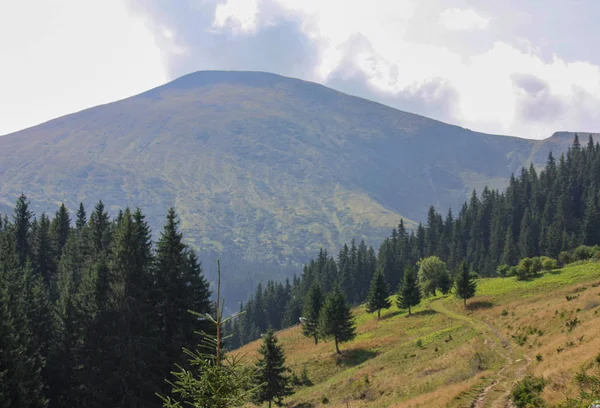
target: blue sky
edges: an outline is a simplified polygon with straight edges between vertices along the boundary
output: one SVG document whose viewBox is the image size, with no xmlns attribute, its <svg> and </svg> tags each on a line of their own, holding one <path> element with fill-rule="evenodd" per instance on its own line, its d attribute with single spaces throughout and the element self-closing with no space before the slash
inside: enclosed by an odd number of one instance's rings
<svg viewBox="0 0 600 408">
<path fill-rule="evenodd" d="M 319 82 L 337 89 L 406 110 L 476 130 L 532 138 L 546 138 L 557 130 L 600 131 L 600 56 L 595 45 L 599 36 L 600 3 L 592 0 L 574 1 L 540 0 L 491 2 L 486 0 L 374 0 L 370 1 L 332 0 L 111 0 L 91 2 L 72 0 L 49 0 L 36 3 L 36 13 L 24 2 L 0 2 L 0 47 L 4 56 L 0 69 L 0 134 L 11 132 L 61 115 L 135 94 L 187 73 L 205 69 L 263 70 Z"/>
</svg>

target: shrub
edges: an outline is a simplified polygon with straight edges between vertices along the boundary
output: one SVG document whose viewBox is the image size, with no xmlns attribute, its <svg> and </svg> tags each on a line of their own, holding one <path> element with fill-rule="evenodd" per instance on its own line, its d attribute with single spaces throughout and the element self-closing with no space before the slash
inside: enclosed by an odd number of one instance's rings
<svg viewBox="0 0 600 408">
<path fill-rule="evenodd" d="M 305 365 L 302 370 L 301 375 L 300 382 L 301 380 L 302 385 L 307 386 L 311 386 L 312 384 L 312 382 L 308 376 L 308 373 L 306 365 Z"/>
<path fill-rule="evenodd" d="M 523 408 L 542 407 L 545 405 L 544 401 L 541 397 L 541 394 L 545 388 L 546 382 L 543 377 L 536 377 L 528 374 L 524 379 L 515 384 L 511 392 L 511 398 L 517 408 Z"/>
<path fill-rule="evenodd" d="M 526 280 L 529 276 L 529 272 L 527 268 L 522 265 L 518 265 L 516 268 L 516 274 L 517 280 Z"/>
<path fill-rule="evenodd" d="M 517 267 L 515 266 L 511 266 L 507 272 L 507 277 L 517 276 Z"/>
<path fill-rule="evenodd" d="M 575 318 L 568 320 L 565 324 L 565 325 L 570 333 L 580 322 L 576 316 Z"/>
<path fill-rule="evenodd" d="M 558 264 L 556 260 L 552 258 L 546 257 L 545 256 L 541 258 L 542 262 L 542 266 L 544 270 L 549 271 L 553 270 L 558 268 Z"/>
<path fill-rule="evenodd" d="M 582 245 L 578 247 L 573 251 L 573 257 L 578 260 L 587 260 L 593 257 L 594 253 L 594 251 L 592 247 Z"/>
<path fill-rule="evenodd" d="M 501 313 L 501 316 L 506 316 L 508 315 L 508 311 L 507 309 L 503 309 Z"/>
<path fill-rule="evenodd" d="M 416 342 L 416 347 L 421 348 L 423 347 L 423 344 L 421 339 L 418 339 Z"/>
<path fill-rule="evenodd" d="M 564 251 L 559 254 L 559 260 L 562 265 L 566 265 L 571 263 L 572 261 L 573 263 L 573 259 L 571 255 L 568 251 Z"/>
<path fill-rule="evenodd" d="M 541 362 L 543 361 L 543 356 L 541 354 L 537 354 L 536 357 L 536 361 Z"/>
<path fill-rule="evenodd" d="M 497 267 L 497 274 L 502 277 L 508 276 L 508 273 L 511 267 L 510 266 L 506 264 L 502 264 Z"/>
<path fill-rule="evenodd" d="M 542 269 L 542 262 L 540 258 L 538 257 L 534 257 L 536 258 L 532 258 L 532 261 L 530 269 L 530 273 L 533 275 L 537 275 Z"/>
</svg>

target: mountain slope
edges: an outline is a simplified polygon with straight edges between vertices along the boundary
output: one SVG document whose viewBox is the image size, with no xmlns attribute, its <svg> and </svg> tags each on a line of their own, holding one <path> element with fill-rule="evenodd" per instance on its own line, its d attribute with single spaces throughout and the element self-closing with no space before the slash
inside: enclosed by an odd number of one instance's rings
<svg viewBox="0 0 600 408">
<path fill-rule="evenodd" d="M 551 144 L 516 138 L 481 134 L 351 96 L 311 83 L 260 72 L 197 72 L 131 98 L 79 112 L 0 138 L 0 203 L 9 206 L 22 191 L 37 205 L 36 212 L 51 210 L 64 201 L 72 210 L 81 200 L 89 207 L 101 198 L 114 210 L 130 203 L 140 205 L 157 231 L 168 206 L 175 206 L 181 215 L 183 231 L 191 243 L 205 250 L 237 249 L 249 258 L 277 260 L 301 260 L 322 246 L 333 249 L 355 237 L 376 243 L 402 216 L 412 220 L 422 220 L 430 203 L 444 209 L 459 206 L 472 188 L 501 187 L 511 173 L 532 159 L 537 163 L 545 162 L 544 147 Z M 560 149 L 569 144 L 559 140 L 555 144 Z"/>
<path fill-rule="evenodd" d="M 303 336 L 299 326 L 276 333 L 286 354 L 286 361 L 293 372 L 299 374 L 305 367 L 313 386 L 295 388 L 296 393 L 285 401 L 292 407 L 317 406 L 326 397 L 330 407 L 503 407 L 512 406 L 506 403 L 513 383 L 528 373 L 546 377 L 547 384 L 543 397 L 553 405 L 564 401 L 565 395 L 576 396 L 576 391 L 570 381 L 583 365 L 596 359 L 600 345 L 600 329 L 598 312 L 600 289 L 600 269 L 596 261 L 569 265 L 563 269 L 551 271 L 529 281 L 517 281 L 515 277 L 480 279 L 475 297 L 469 300 L 470 307 L 465 309 L 461 300 L 451 295 L 426 299 L 408 315 L 394 306 L 383 313 L 379 321 L 376 313 L 368 314 L 363 305 L 354 309 L 357 336 L 355 340 L 341 345 L 343 356 L 337 356 L 332 340 L 315 345 L 313 340 Z M 235 351 L 249 363 L 253 363 L 262 340 L 258 340 Z M 567 323 L 574 320 L 578 322 L 571 330 Z"/>
</svg>

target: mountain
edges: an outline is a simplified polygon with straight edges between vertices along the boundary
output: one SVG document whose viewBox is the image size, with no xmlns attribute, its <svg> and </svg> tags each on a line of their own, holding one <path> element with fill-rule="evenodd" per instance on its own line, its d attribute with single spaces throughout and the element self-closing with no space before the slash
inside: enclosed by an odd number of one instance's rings
<svg viewBox="0 0 600 408">
<path fill-rule="evenodd" d="M 403 216 L 411 225 L 424 218 L 431 204 L 444 211 L 458 208 L 473 188 L 503 187 L 511 173 L 532 161 L 537 165 L 544 163 L 550 149 L 558 153 L 570 145 L 572 137 L 564 132 L 542 141 L 478 133 L 331 90 L 321 85 L 262 72 L 197 72 L 133 97 L 66 116 L 0 138 L 0 206 L 9 211 L 21 191 L 29 196 L 36 212 L 54 211 L 61 201 L 74 210 L 80 201 L 91 208 L 101 197 L 112 212 L 134 202 L 145 211 L 155 232 L 160 230 L 168 206 L 175 206 L 182 220 L 182 229 L 189 242 L 205 252 L 235 251 L 248 259 L 279 262 L 304 260 L 322 246 L 332 250 L 355 237 L 376 244 Z"/>
</svg>

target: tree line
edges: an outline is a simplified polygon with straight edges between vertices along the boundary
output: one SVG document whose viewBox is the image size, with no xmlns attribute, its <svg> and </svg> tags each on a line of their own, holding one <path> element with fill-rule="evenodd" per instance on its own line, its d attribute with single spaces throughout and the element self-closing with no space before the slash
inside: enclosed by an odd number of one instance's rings
<svg viewBox="0 0 600 408">
<path fill-rule="evenodd" d="M 211 293 L 195 252 L 183 243 L 176 212 L 170 208 L 160 237 L 154 246 L 151 233 L 142 211 L 126 209 L 111 219 L 100 201 L 88 217 L 83 204 L 79 207 L 72 226 L 71 214 L 62 204 L 52 219 L 45 214 L 37 217 L 31 212 L 28 200 L 22 195 L 17 201 L 12 218 L 5 216 L 0 219 L 0 407 L 107 407 L 160 407 L 162 402 L 154 393 L 168 394 L 172 388 L 165 380 L 177 363 L 186 365 L 183 348 L 198 344 L 197 330 L 211 331 L 211 326 L 186 311 L 192 310 L 202 313 L 212 312 Z"/>
<path fill-rule="evenodd" d="M 556 267 L 556 258 L 566 264 L 575 248 L 581 247 L 583 252 L 600 242 L 600 145 L 590 137 L 586 146 L 582 146 L 576 134 L 572 146 L 557 160 L 550 152 L 544 169 L 539 172 L 532 166 L 521 170 L 520 175 L 512 175 L 504 192 L 485 187 L 480 195 L 474 191 L 455 217 L 450 209 L 444 217 L 433 206 L 429 209 L 426 222 L 409 231 L 402 220 L 376 251 L 362 242 L 358 245 L 354 242 L 343 246 L 335 258 L 322 249 L 316 257 L 304 266 L 302 274 L 282 283 L 272 281 L 258 285 L 255 294 L 241 309 L 245 311 L 244 316 L 233 322 L 230 328 L 234 334 L 231 346 L 236 347 L 257 338 L 269 328 L 278 329 L 298 324 L 300 317 L 311 316 L 309 292 L 315 282 L 325 295 L 337 286 L 350 304 L 355 305 L 367 301 L 370 285 L 375 277 L 380 288 L 386 287 L 388 295 L 397 290 L 401 292 L 406 277 L 413 279 L 410 271 L 418 270 L 419 285 L 428 296 L 438 290 L 446 292 L 456 285 L 459 278 L 466 283 L 473 274 L 482 277 L 514 274 L 524 279 L 542 269 Z M 463 284 L 464 293 L 470 293 L 469 285 Z"/>
</svg>

